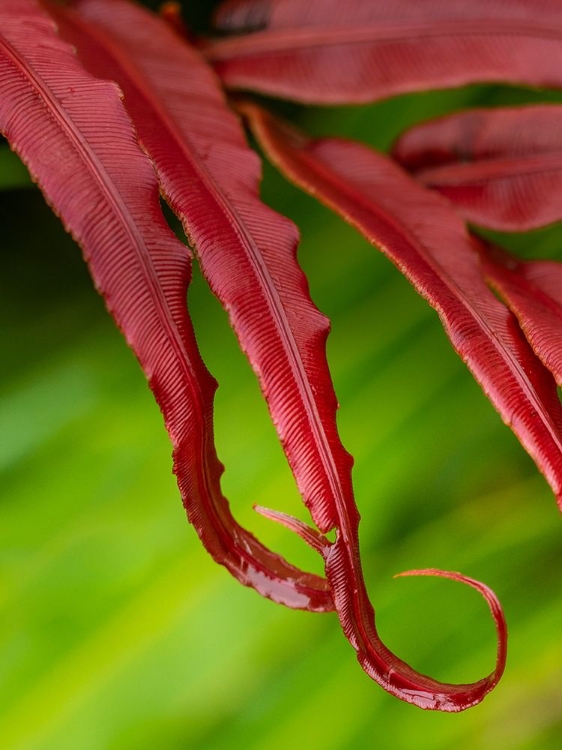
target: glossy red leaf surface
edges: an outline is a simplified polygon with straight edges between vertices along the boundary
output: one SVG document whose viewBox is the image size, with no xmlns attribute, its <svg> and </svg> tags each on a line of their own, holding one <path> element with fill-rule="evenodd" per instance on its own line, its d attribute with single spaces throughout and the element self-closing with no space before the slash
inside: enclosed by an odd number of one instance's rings
<svg viewBox="0 0 562 750">
<path fill-rule="evenodd" d="M 553 374 L 559 386 L 562 386 L 562 264 L 554 261 L 520 261 L 513 256 L 493 246 L 484 246 L 483 251 L 483 267 L 488 280 L 516 315 L 528 341 L 545 365 Z"/>
<path fill-rule="evenodd" d="M 397 142 L 392 155 L 427 186 L 436 189 L 452 201 L 470 222 L 501 231 L 527 231 L 562 219 L 562 106 L 539 105 L 527 107 L 471 110 L 418 125 L 406 132 Z"/>
<path fill-rule="evenodd" d="M 232 0 L 220 8 L 215 20 L 219 29 L 233 32 L 258 29 L 252 33 L 217 40 L 205 51 L 227 86 L 311 103 L 330 104 L 366 102 L 405 92 L 456 86 L 477 82 L 501 82 L 558 87 L 562 86 L 562 5 L 556 0 L 399 0 L 307 0 Z"/>
<path fill-rule="evenodd" d="M 50 203 L 82 247 L 98 290 L 141 363 L 163 413 L 174 448 L 175 471 L 189 515 L 210 554 L 243 582 L 274 598 L 287 589 L 298 606 L 330 607 L 330 597 L 323 580 L 307 577 L 262 546 L 233 520 L 218 484 L 222 470 L 213 446 L 212 403 L 215 384 L 202 363 L 187 314 L 186 293 L 190 278 L 191 253 L 170 231 L 160 209 L 158 187 L 152 163 L 140 149 L 116 84 L 95 79 L 78 64 L 71 47 L 57 38 L 52 21 L 30 0 L 0 3 L 0 128 L 29 168 Z"/>
<path fill-rule="evenodd" d="M 553 379 L 530 349 L 509 310 L 496 299 L 483 280 L 476 251 L 462 223 L 445 200 L 423 188 L 387 158 L 359 144 L 337 139 L 310 140 L 254 105 L 246 104 L 240 106 L 265 152 L 291 180 L 339 213 L 385 253 L 438 312 L 452 342 L 502 416 L 530 451 L 560 498 L 562 474 L 562 414 Z M 470 686 L 446 685 L 414 672 L 381 643 L 374 622 L 374 612 L 367 595 L 359 555 L 358 528 L 359 518 L 355 506 L 336 498 L 334 512 L 336 519 L 336 543 L 323 549 L 327 572 L 344 632 L 356 650 L 364 670 L 386 689 L 401 698 L 422 707 L 458 711 L 475 704 L 495 685 L 503 670 L 505 654 L 505 625 L 500 614 L 496 620 L 499 634 L 498 658 L 495 671 L 488 677 Z M 293 530 L 306 539 L 306 530 L 295 523 Z M 291 522 L 285 518 L 276 519 L 291 528 Z M 492 611 L 500 612 L 496 601 Z M 313 538 L 309 544 L 321 544 Z"/>
<path fill-rule="evenodd" d="M 97 74 L 117 79 L 125 94 L 125 103 L 135 123 L 141 141 L 155 162 L 162 190 L 183 224 L 209 285 L 228 312 L 231 324 L 259 379 L 274 422 L 301 493 L 321 531 L 334 527 L 333 496 L 351 498 L 351 457 L 342 448 L 335 425 L 337 404 L 326 361 L 325 342 L 330 324 L 310 301 L 306 280 L 294 257 L 299 235 L 294 225 L 259 201 L 260 160 L 246 145 L 238 118 L 228 110 L 214 74 L 196 52 L 179 38 L 162 20 L 123 0 L 84 0 L 76 4 L 80 16 L 68 14 L 61 21 L 62 32 L 77 45 L 81 59 Z"/>
</svg>

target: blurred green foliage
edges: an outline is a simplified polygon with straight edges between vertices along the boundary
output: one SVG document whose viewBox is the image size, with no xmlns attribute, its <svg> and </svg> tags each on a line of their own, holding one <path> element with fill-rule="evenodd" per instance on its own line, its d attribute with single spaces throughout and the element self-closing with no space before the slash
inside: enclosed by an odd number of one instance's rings
<svg viewBox="0 0 562 750">
<path fill-rule="evenodd" d="M 79 253 L 35 190 L 0 192 L 2 239 L 0 287 L 2 365 L 0 385 L 0 746 L 9 750 L 148 750 L 221 749 L 284 750 L 289 747 L 331 750 L 374 748 L 557 748 L 562 727 L 561 525 L 553 496 L 535 468 L 452 351 L 436 317 L 387 260 L 329 212 L 287 184 L 266 165 L 263 192 L 266 201 L 298 222 L 303 237 L 299 258 L 309 277 L 312 297 L 334 322 L 328 350 L 340 404 L 339 422 L 344 443 L 356 458 L 354 477 L 362 517 L 362 550 L 379 629 L 389 646 L 418 669 L 455 682 L 477 679 L 492 669 L 495 643 L 487 608 L 474 592 L 446 580 L 392 579 L 393 574 L 409 568 L 435 566 L 464 572 L 491 585 L 503 601 L 510 628 L 509 666 L 499 687 L 478 707 L 456 716 L 427 713 L 389 697 L 362 672 L 335 616 L 288 611 L 243 588 L 207 556 L 186 519 L 171 471 L 170 446 L 158 411 L 141 372 L 92 287 Z M 189 300 L 205 360 L 220 382 L 216 413 L 218 452 L 227 467 L 223 485 L 238 518 L 263 540 L 298 563 L 320 572 L 320 562 L 298 539 L 250 511 L 253 501 L 306 517 L 253 376 L 221 311 L 197 273 Z M 476 86 L 460 91 L 404 97 L 364 108 L 295 110 L 295 115 L 312 133 L 343 133 L 384 149 L 407 124 L 473 104 L 516 103 L 543 99 L 543 93 Z M 556 226 L 523 238 L 501 238 L 530 257 L 562 257 L 562 231 Z M 20 185 L 20 166 L 0 150 L 0 187 Z"/>
<path fill-rule="evenodd" d="M 30 187 L 31 181 L 28 172 L 17 156 L 10 149 L 0 136 L 0 190 L 15 189 L 23 187 Z"/>
</svg>

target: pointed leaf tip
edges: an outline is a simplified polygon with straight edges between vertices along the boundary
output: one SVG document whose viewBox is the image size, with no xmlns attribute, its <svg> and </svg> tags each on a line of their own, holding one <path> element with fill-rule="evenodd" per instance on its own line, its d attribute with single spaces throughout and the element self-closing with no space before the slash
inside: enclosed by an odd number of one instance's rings
<svg viewBox="0 0 562 750">
<path fill-rule="evenodd" d="M 457 572 L 431 568 L 425 569 L 415 569 L 404 571 L 393 576 L 394 578 L 420 576 L 437 577 L 446 578 L 467 585 L 480 593 L 488 606 L 494 622 L 497 638 L 497 652 L 495 670 L 489 675 L 490 689 L 498 683 L 504 671 L 506 663 L 508 631 L 504 611 L 498 598 L 491 588 L 477 580 Z"/>
<path fill-rule="evenodd" d="M 324 557 L 331 543 L 325 536 L 304 522 L 288 514 L 263 507 L 258 505 L 254 505 L 254 510 L 262 516 L 282 525 L 295 533 L 309 546 Z"/>
</svg>

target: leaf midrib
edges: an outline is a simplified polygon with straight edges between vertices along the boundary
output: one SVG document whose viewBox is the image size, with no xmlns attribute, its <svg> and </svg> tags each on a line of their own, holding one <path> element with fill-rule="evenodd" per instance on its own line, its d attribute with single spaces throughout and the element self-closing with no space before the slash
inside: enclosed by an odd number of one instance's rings
<svg viewBox="0 0 562 750">
<path fill-rule="evenodd" d="M 559 40 L 562 35 L 562 27 L 533 23 L 524 23 L 519 20 L 490 19 L 479 21 L 461 19 L 457 21 L 432 21 L 428 23 L 393 25 L 378 25 L 366 23 L 361 25 L 348 24 L 334 27 L 317 26 L 301 28 L 274 28 L 234 37 L 213 41 L 203 48 L 206 58 L 212 61 L 219 61 L 251 55 L 305 51 L 317 47 L 340 46 L 351 46 L 368 44 L 410 42 L 411 40 L 434 39 L 445 37 L 479 36 L 490 37 L 504 36 Z"/>
<path fill-rule="evenodd" d="M 562 172 L 562 151 L 535 154 L 504 156 L 492 156 L 480 158 L 476 156 L 474 161 L 466 162 L 454 162 L 437 166 L 427 167 L 415 171 L 416 177 L 426 184 L 454 186 L 458 184 L 475 184 L 540 174 L 558 173 Z"/>
</svg>

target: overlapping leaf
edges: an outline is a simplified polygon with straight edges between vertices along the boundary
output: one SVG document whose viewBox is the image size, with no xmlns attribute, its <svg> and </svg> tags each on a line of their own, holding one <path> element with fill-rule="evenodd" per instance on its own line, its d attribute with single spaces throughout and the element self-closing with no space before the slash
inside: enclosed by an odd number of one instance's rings
<svg viewBox="0 0 562 750">
<path fill-rule="evenodd" d="M 463 224 L 445 200 L 423 188 L 386 157 L 360 144 L 340 139 L 311 140 L 275 120 L 263 110 L 246 104 L 244 110 L 250 118 L 254 131 L 269 155 L 288 177 L 324 202 L 362 232 L 368 240 L 380 247 L 438 312 L 450 340 L 507 424 L 512 428 L 551 484 L 558 500 L 562 505 L 562 412 L 552 380 L 528 347 L 507 308 L 498 301 L 485 284 L 479 264 L 477 239 L 469 237 Z"/>
<path fill-rule="evenodd" d="M 562 106 L 537 105 L 528 107 L 472 110 L 428 122 L 412 128 L 397 141 L 392 155 L 426 185 L 436 189 L 452 201 L 468 221 L 500 231 L 527 231 L 562 219 Z"/>
<path fill-rule="evenodd" d="M 56 36 L 53 22 L 30 0 L 3 0 L 0 10 L 0 128 L 27 165 L 48 200 L 81 245 L 95 281 L 112 314 L 139 359 L 162 410 L 174 447 L 175 470 L 189 515 L 209 552 L 241 581 L 274 598 L 287 599 L 296 606 L 330 608 L 330 596 L 323 580 L 306 576 L 263 547 L 233 520 L 219 486 L 222 469 L 213 447 L 212 400 L 216 385 L 200 359 L 186 308 L 186 292 L 190 277 L 191 254 L 171 233 L 160 210 L 157 181 L 151 163 L 139 147 L 116 85 L 93 78 L 80 67 L 70 47 Z"/>
<path fill-rule="evenodd" d="M 328 104 L 366 102 L 404 92 L 464 85 L 468 83 L 489 81 L 560 87 L 562 83 L 562 6 L 555 0 L 448 0 L 396 0 L 392 2 L 384 0 L 230 0 L 219 9 L 215 22 L 220 29 L 233 32 L 249 30 L 254 32 L 215 41 L 206 51 L 227 86 L 237 89 L 248 89 L 305 102 Z"/>
<path fill-rule="evenodd" d="M 75 4 L 79 14 L 59 14 L 62 33 L 78 47 L 80 57 L 92 72 L 118 80 L 125 94 L 125 101 L 143 144 L 155 162 L 165 196 L 182 221 L 209 284 L 226 309 L 242 347 L 255 369 L 300 491 L 322 532 L 334 527 L 333 497 L 351 498 L 351 457 L 344 451 L 337 434 L 335 416 L 337 405 L 325 357 L 325 341 L 330 324 L 310 302 L 306 281 L 294 258 L 299 234 L 293 224 L 261 203 L 258 197 L 259 159 L 246 145 L 239 122 L 227 108 L 213 73 L 199 56 L 161 20 L 124 0 L 83 0 Z"/>
<path fill-rule="evenodd" d="M 516 315 L 523 331 L 538 356 L 553 374 L 559 386 L 562 386 L 562 263 L 550 261 L 521 261 L 496 247 L 486 245 L 482 251 L 483 267 L 487 278 L 491 284 L 503 298 Z"/>
<path fill-rule="evenodd" d="M 525 341 L 512 314 L 491 293 L 481 276 L 477 253 L 461 222 L 444 200 L 421 187 L 385 157 L 361 145 L 338 139 L 309 140 L 253 104 L 241 106 L 265 151 L 290 179 L 339 213 L 386 253 L 437 311 L 452 342 L 506 422 L 510 424 L 548 478 L 560 500 L 562 491 L 562 411 L 556 395 L 555 383 Z M 324 549 L 326 568 L 344 632 L 356 650 L 363 668 L 389 691 L 423 707 L 459 710 L 479 701 L 498 680 L 503 667 L 505 633 L 498 624 L 500 646 L 496 672 L 473 686 L 447 686 L 415 673 L 386 649 L 379 639 L 374 623 L 374 614 L 366 592 L 359 558 L 358 517 L 353 507 L 336 499 L 337 543 Z M 290 520 L 278 519 L 290 527 Z M 297 525 L 293 530 L 303 535 Z"/>
<path fill-rule="evenodd" d="M 473 110 L 438 119 L 412 128 L 398 140 L 392 154 L 423 183 L 445 195 L 465 218 L 472 222 L 502 231 L 525 231 L 562 219 L 562 107 L 554 105 L 539 105 L 519 108 Z M 483 270 L 488 281 L 516 315 L 524 333 L 537 355 L 554 375 L 558 385 L 562 385 L 562 265 L 557 261 L 522 261 L 490 243 L 480 243 Z"/>
</svg>

